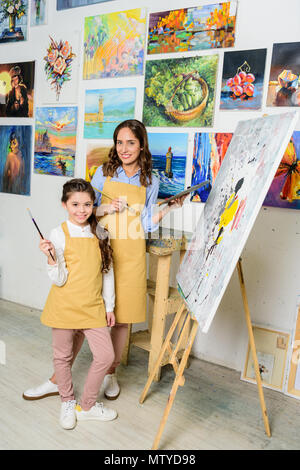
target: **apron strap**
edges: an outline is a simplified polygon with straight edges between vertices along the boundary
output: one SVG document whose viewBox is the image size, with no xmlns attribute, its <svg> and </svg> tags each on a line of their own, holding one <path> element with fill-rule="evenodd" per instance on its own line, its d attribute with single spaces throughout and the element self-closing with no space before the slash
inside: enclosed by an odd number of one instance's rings
<svg viewBox="0 0 300 470">
<path fill-rule="evenodd" d="M 66 238 L 70 238 L 70 235 L 68 227 L 66 222 L 63 222 L 62 225 L 61 225 Z"/>
</svg>

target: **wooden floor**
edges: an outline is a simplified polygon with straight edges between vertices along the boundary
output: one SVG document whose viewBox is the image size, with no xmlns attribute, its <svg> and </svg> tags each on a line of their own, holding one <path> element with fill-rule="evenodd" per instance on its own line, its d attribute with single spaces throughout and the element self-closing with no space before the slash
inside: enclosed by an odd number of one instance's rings
<svg viewBox="0 0 300 470">
<path fill-rule="evenodd" d="M 40 384 L 50 376 L 52 370 L 51 357 L 51 330 L 40 324 L 38 311 L 12 303 L 0 300 L 0 340 L 6 343 L 6 365 L 0 365 L 0 386 L 1 408 L 0 431 L 0 449 L 93 449 L 116 450 L 150 449 L 163 414 L 174 375 L 170 366 L 164 367 L 161 381 L 152 385 L 149 395 L 142 406 L 138 400 L 146 382 L 147 352 L 132 347 L 129 366 L 120 366 L 118 375 L 122 390 L 120 397 L 109 405 L 116 408 L 119 414 L 118 419 L 110 423 L 80 422 L 72 432 L 61 429 L 58 423 L 60 401 L 57 396 L 30 403 L 22 399 L 22 392 L 29 387 Z M 275 391 L 264 389 L 272 434 L 270 439 L 265 434 L 256 386 L 241 381 L 238 372 L 193 358 L 190 367 L 186 372 L 186 384 L 178 392 L 160 443 L 160 449 L 186 450 L 219 449 L 300 449 L 300 402 Z M 73 367 L 73 376 L 77 397 L 80 395 L 91 358 L 86 341 Z"/>
</svg>

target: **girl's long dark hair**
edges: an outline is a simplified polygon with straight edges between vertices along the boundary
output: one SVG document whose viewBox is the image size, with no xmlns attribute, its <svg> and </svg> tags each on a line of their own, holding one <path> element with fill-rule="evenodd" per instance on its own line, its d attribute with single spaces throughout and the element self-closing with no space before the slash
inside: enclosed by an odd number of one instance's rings
<svg viewBox="0 0 300 470">
<path fill-rule="evenodd" d="M 118 156 L 116 149 L 117 137 L 120 130 L 124 128 L 129 128 L 140 142 L 141 151 L 139 157 L 138 162 L 141 169 L 140 178 L 141 185 L 146 187 L 152 184 L 152 156 L 149 149 L 148 138 L 146 129 L 143 123 L 137 120 L 133 119 L 124 121 L 117 126 L 113 136 L 114 144 L 109 153 L 109 161 L 103 164 L 103 175 L 113 177 L 117 169 L 122 166 L 122 162 Z"/>
<path fill-rule="evenodd" d="M 92 213 L 88 220 L 89 225 L 90 224 L 92 233 L 98 238 L 102 259 L 102 272 L 106 274 L 109 270 L 112 263 L 112 253 L 113 251 L 109 243 L 109 238 L 107 230 L 103 228 L 103 230 L 107 236 L 99 238 L 97 234 L 97 227 L 98 223 L 96 217 L 94 213 Z M 61 201 L 65 203 L 67 202 L 71 194 L 75 192 L 85 192 L 89 194 L 93 203 L 95 199 L 95 193 L 93 188 L 90 183 L 83 179 L 77 178 L 78 179 L 73 179 L 64 184 L 63 188 L 63 192 L 62 196 Z"/>
</svg>

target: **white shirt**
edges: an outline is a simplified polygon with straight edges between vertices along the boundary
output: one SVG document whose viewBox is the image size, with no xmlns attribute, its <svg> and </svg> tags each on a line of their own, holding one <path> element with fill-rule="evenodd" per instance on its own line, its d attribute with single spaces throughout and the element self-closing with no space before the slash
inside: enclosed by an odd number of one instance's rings
<svg viewBox="0 0 300 470">
<path fill-rule="evenodd" d="M 52 230 L 50 233 L 49 239 L 53 244 L 55 248 L 57 263 L 54 265 L 47 264 L 47 272 L 52 282 L 59 287 L 63 286 L 66 282 L 68 277 L 68 273 L 64 256 L 65 242 L 65 235 L 61 226 L 61 225 Z M 114 310 L 115 302 L 115 297 L 114 276 L 113 265 L 107 273 L 103 273 L 102 296 L 105 304 L 106 312 L 111 312 Z M 71 238 L 72 237 L 94 238 L 89 224 L 84 227 L 78 226 L 67 220 L 67 224 Z"/>
</svg>

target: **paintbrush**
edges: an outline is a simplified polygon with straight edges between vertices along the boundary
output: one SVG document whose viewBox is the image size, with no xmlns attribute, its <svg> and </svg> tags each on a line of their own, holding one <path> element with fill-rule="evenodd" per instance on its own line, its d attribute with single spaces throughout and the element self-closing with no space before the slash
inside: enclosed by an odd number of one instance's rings
<svg viewBox="0 0 300 470">
<path fill-rule="evenodd" d="M 100 193 L 107 198 L 111 200 L 115 199 L 111 197 L 102 191 L 97 189 L 93 186 L 92 186 L 94 190 Z M 125 202 L 125 207 L 131 212 L 136 215 L 137 214 L 135 210 L 126 203 Z"/>
<path fill-rule="evenodd" d="M 41 238 L 44 239 L 44 238 L 36 222 L 35 221 L 35 220 L 32 215 L 30 210 L 27 208 L 29 215 L 31 218 Z M 50 255 L 54 262 L 56 262 L 55 259 L 50 250 L 48 250 Z"/>
<path fill-rule="evenodd" d="M 210 180 L 206 180 L 194 186 L 190 187 L 189 187 L 185 190 L 179 193 L 164 200 L 159 202 L 157 205 L 159 206 L 163 204 L 166 204 L 172 201 L 190 193 L 200 188 L 209 184 L 210 184 Z"/>
</svg>

